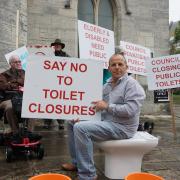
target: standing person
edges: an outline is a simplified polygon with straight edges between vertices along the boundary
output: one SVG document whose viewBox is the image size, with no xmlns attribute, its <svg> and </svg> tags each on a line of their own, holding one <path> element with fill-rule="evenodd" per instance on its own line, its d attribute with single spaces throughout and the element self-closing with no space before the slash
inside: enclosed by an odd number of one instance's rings
<svg viewBox="0 0 180 180">
<path fill-rule="evenodd" d="M 61 42 L 61 40 L 60 39 L 56 39 L 52 44 L 51 42 L 51 46 L 54 46 L 55 52 L 54 51 L 55 56 L 67 57 L 71 57 L 64 51 L 61 50 L 65 48 L 65 44 Z"/>
<path fill-rule="evenodd" d="M 71 57 L 64 51 L 61 50 L 65 48 L 65 44 L 61 42 L 61 41 L 60 39 L 56 39 L 52 44 L 51 42 L 51 46 L 53 46 L 55 51 L 54 52 L 55 56 L 66 57 Z M 44 127 L 48 129 L 50 126 L 52 122 L 52 121 L 51 119 L 47 119 L 43 122 L 45 123 Z M 59 129 L 64 129 L 64 120 L 60 119 L 62 120 L 58 119 L 57 121 L 59 125 Z"/>
<path fill-rule="evenodd" d="M 9 59 L 9 61 L 10 69 L 9 69 L 4 72 L 0 74 L 0 90 L 5 96 L 3 101 L 1 102 L 0 103 L 0 109 L 3 109 L 7 120 L 11 128 L 13 135 L 13 139 L 16 140 L 19 136 L 19 125 L 17 116 L 13 109 L 11 99 L 13 97 L 6 95 L 6 91 L 17 91 L 22 88 L 23 88 L 24 84 L 25 72 L 22 68 L 21 62 L 18 56 L 16 55 L 12 55 Z M 29 132 L 31 132 L 33 128 L 33 120 L 28 123 L 28 128 Z"/>
<path fill-rule="evenodd" d="M 128 67 L 125 59 L 123 55 L 119 54 L 115 54 L 110 57 L 109 63 L 109 71 L 111 72 L 112 76 L 107 82 L 104 86 L 103 91 L 103 100 L 100 100 L 93 102 L 95 110 L 102 112 L 102 117 L 101 121 L 91 120 L 93 121 L 83 121 L 75 120 L 68 122 L 68 139 L 70 154 L 72 159 L 72 163 L 67 163 L 62 165 L 62 169 L 72 171 L 78 170 L 78 176 L 76 180 L 96 180 L 97 176 L 93 158 L 93 141 L 99 141 L 121 139 L 127 139 L 133 137 L 137 130 L 139 122 L 140 109 L 145 98 L 145 93 L 143 89 L 138 82 L 127 74 Z"/>
</svg>

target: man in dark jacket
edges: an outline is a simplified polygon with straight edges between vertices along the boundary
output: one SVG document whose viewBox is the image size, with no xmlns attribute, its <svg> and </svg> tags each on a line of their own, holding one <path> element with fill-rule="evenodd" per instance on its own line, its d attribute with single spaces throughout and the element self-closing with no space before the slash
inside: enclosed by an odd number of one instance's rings
<svg viewBox="0 0 180 180">
<path fill-rule="evenodd" d="M 22 68 L 21 62 L 18 56 L 16 55 L 12 55 L 9 59 L 9 61 L 10 69 L 9 69 L 4 72 L 0 74 L 0 90 L 2 94 L 4 96 L 0 103 L 0 109 L 3 109 L 4 113 L 5 116 L 11 128 L 13 134 L 13 138 L 16 139 L 19 137 L 19 127 L 18 118 L 13 108 L 11 98 L 12 100 L 12 94 L 10 97 L 7 93 L 7 91 L 19 91 L 24 85 L 25 72 Z M 28 125 L 28 132 L 31 133 L 33 126 L 33 120 L 29 120 Z"/>
<path fill-rule="evenodd" d="M 9 60 L 10 67 L 11 68 L 0 74 L 0 91 L 3 92 L 7 91 L 12 91 L 19 90 L 19 88 L 24 86 L 24 81 L 25 73 L 23 69 L 22 70 L 21 62 L 18 56 L 14 55 L 12 56 L 11 56 Z M 10 97 L 5 96 L 3 101 L 0 104 L 0 108 L 3 109 L 7 120 L 11 128 L 12 132 L 14 135 L 18 133 L 18 121 L 17 117 L 12 108 L 12 104 L 10 98 Z"/>
<path fill-rule="evenodd" d="M 64 49 L 65 45 L 66 44 L 62 43 L 60 39 L 56 39 L 52 44 L 51 42 L 51 46 L 53 46 L 55 51 L 54 52 L 55 56 L 66 57 L 71 57 L 65 52 L 61 50 Z M 47 119 L 43 122 L 45 123 L 45 128 L 49 128 L 51 124 L 52 120 L 51 119 Z M 62 120 L 57 120 L 59 125 L 59 129 L 64 129 L 64 120 L 60 119 Z"/>
</svg>

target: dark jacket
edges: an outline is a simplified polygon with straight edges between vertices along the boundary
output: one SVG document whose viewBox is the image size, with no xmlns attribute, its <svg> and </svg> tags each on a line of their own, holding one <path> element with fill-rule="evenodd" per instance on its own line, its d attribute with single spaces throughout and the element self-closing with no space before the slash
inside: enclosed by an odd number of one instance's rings
<svg viewBox="0 0 180 180">
<path fill-rule="evenodd" d="M 54 54 L 55 52 L 55 56 L 68 57 L 70 57 L 67 53 L 61 50 L 59 51 L 55 51 Z"/>
<path fill-rule="evenodd" d="M 4 90 L 2 91 L 9 90 L 16 90 L 20 87 L 18 86 L 24 86 L 24 83 L 25 71 L 21 69 L 21 70 L 16 69 L 12 70 L 10 67 L 10 69 L 0 74 L 0 90 Z"/>
</svg>

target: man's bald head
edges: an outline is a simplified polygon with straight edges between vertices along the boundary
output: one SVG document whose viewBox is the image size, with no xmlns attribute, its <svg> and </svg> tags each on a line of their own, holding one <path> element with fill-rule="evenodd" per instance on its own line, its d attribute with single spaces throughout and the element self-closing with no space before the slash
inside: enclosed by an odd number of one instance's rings
<svg viewBox="0 0 180 180">
<path fill-rule="evenodd" d="M 123 60 L 127 66 L 127 62 L 124 56 L 122 56 L 124 55 L 120 53 L 116 53 L 112 55 L 109 60 L 109 66 L 113 58 L 114 59 L 115 58 Z"/>
</svg>

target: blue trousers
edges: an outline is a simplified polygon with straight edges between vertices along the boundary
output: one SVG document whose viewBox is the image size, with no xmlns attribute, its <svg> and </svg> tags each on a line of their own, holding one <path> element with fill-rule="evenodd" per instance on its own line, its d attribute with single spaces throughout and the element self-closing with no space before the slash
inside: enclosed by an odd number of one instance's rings
<svg viewBox="0 0 180 180">
<path fill-rule="evenodd" d="M 96 178 L 96 170 L 94 165 L 93 154 L 93 141 L 100 141 L 118 139 L 125 139 L 127 138 L 126 134 L 122 131 L 122 125 L 115 123 L 111 121 L 96 121 L 93 120 L 89 121 L 81 121 L 76 123 L 68 122 L 67 129 L 68 127 L 68 142 L 70 153 L 72 159 L 72 163 L 78 168 L 78 172 L 79 180 L 92 180 L 95 176 Z"/>
</svg>

